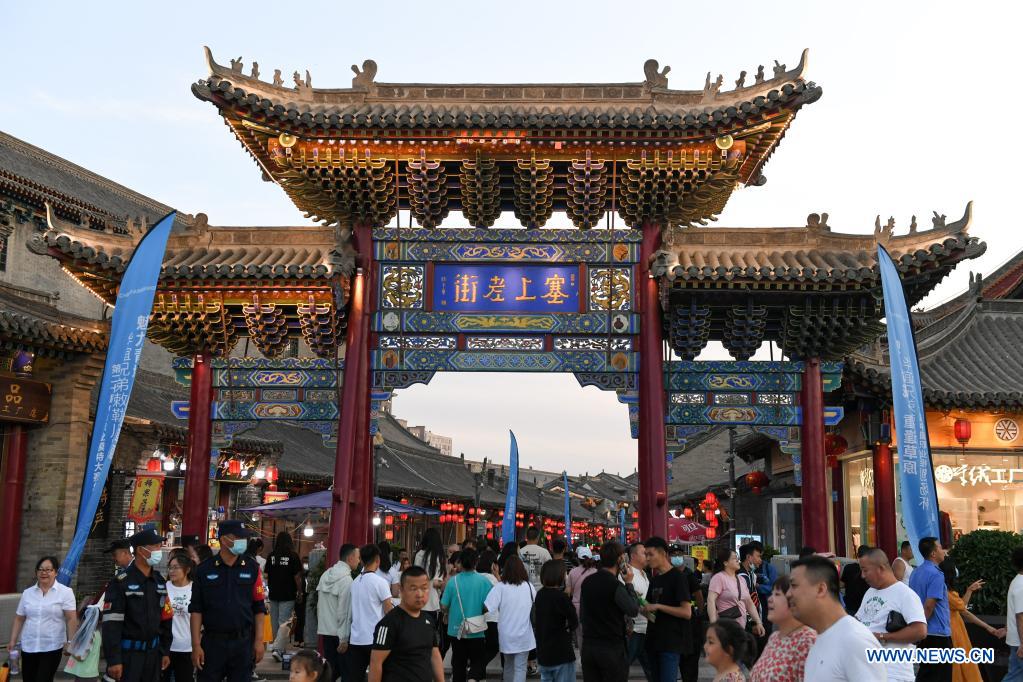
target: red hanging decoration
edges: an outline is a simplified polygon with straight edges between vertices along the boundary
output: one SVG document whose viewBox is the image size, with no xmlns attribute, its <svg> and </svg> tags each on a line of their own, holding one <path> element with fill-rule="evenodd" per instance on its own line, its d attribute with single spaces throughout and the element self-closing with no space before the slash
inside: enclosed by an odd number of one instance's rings
<svg viewBox="0 0 1023 682">
<path fill-rule="evenodd" d="M 266 479 L 269 483 L 273 483 L 277 481 L 279 472 L 277 466 L 273 465 L 268 465 L 265 470 L 265 475 Z"/>
<path fill-rule="evenodd" d="M 830 457 L 838 457 L 847 451 L 848 447 L 848 442 L 842 435 L 834 433 L 829 433 L 825 435 L 825 454 Z"/>
<path fill-rule="evenodd" d="M 970 440 L 972 435 L 972 425 L 969 419 L 961 418 L 956 418 L 954 425 L 954 434 L 956 439 L 964 449 Z"/>
<path fill-rule="evenodd" d="M 747 485 L 748 485 L 754 494 L 760 494 L 769 482 L 768 478 L 765 472 L 757 470 L 747 473 L 745 477 Z"/>
<path fill-rule="evenodd" d="M 715 539 L 717 535 L 717 531 L 715 527 L 710 527 L 705 530 L 705 534 L 706 538 L 710 540 Z"/>
<path fill-rule="evenodd" d="M 146 471 L 150 473 L 159 473 L 162 469 L 162 464 L 159 458 L 154 456 L 149 458 L 146 465 Z"/>
<path fill-rule="evenodd" d="M 239 476 L 241 472 L 241 462 L 235 459 L 230 459 L 228 463 L 228 473 L 232 476 Z"/>
<path fill-rule="evenodd" d="M 683 509 L 683 517 L 687 519 L 692 519 L 694 516 L 694 510 L 688 506 Z"/>
</svg>

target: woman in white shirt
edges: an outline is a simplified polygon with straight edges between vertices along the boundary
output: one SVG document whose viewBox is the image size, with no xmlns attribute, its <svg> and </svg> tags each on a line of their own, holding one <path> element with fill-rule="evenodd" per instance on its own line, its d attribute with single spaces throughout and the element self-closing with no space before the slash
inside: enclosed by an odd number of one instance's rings
<svg viewBox="0 0 1023 682">
<path fill-rule="evenodd" d="M 74 635 L 78 625 L 75 596 L 71 589 L 55 581 L 60 562 L 55 557 L 47 556 L 38 561 L 36 567 L 37 583 L 24 591 L 18 604 L 12 628 L 9 651 L 16 647 L 20 636 L 22 657 L 22 675 L 24 682 L 52 682 L 60 663 L 66 645 Z"/>
<path fill-rule="evenodd" d="M 170 664 L 163 672 L 163 682 L 170 682 L 172 674 L 175 680 L 189 682 L 195 677 L 191 659 L 191 651 L 190 616 L 188 610 L 192 592 L 192 573 L 194 565 L 186 553 L 175 553 L 168 562 L 168 579 L 166 587 L 170 604 L 173 610 L 172 629 L 173 638 L 170 648 Z"/>
<path fill-rule="evenodd" d="M 503 682 L 525 682 L 527 661 L 530 650 L 536 647 L 535 637 L 530 620 L 530 614 L 535 596 L 535 589 L 529 581 L 527 572 L 520 558 L 516 555 L 511 555 L 506 559 L 502 572 L 502 580 L 489 592 L 484 603 L 488 612 L 499 611 L 498 631 L 500 650 L 504 657 Z"/>
</svg>

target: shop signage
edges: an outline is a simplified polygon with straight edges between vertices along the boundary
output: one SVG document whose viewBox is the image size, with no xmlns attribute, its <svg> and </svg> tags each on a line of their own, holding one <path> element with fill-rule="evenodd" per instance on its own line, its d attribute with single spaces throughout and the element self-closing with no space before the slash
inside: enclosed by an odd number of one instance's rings
<svg viewBox="0 0 1023 682">
<path fill-rule="evenodd" d="M 289 491 L 265 491 L 263 497 L 263 504 L 271 504 L 289 499 Z"/>
<path fill-rule="evenodd" d="M 32 423 L 46 423 L 48 419 L 51 400 L 51 384 L 28 379 L 0 376 L 0 421 Z"/>
<path fill-rule="evenodd" d="M 701 561 L 709 560 L 710 556 L 709 547 L 706 545 L 695 545 L 690 548 L 690 552 L 693 557 L 698 560 Z"/>
<path fill-rule="evenodd" d="M 961 465 L 957 466 L 941 465 L 934 468 L 935 479 L 941 483 L 949 483 L 957 479 L 961 486 L 994 485 L 1004 484 L 1023 483 L 1023 469 L 1017 468 L 1003 468 L 991 467 L 985 464 L 979 465 Z"/>
<path fill-rule="evenodd" d="M 129 506 L 128 519 L 137 523 L 144 523 L 150 521 L 155 517 L 161 494 L 164 478 L 164 474 L 144 474 L 138 473 L 136 477 L 135 484 Z"/>
</svg>

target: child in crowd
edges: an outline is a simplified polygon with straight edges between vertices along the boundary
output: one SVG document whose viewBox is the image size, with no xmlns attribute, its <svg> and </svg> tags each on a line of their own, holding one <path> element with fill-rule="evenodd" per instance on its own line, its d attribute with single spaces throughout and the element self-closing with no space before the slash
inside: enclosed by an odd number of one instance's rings
<svg viewBox="0 0 1023 682">
<path fill-rule="evenodd" d="M 756 643 L 752 636 L 733 620 L 721 619 L 708 626 L 704 648 L 707 660 L 717 671 L 713 682 L 746 682 L 748 678 L 744 671 L 750 666 L 755 655 Z"/>
<path fill-rule="evenodd" d="M 331 682 L 333 678 L 329 664 L 314 651 L 310 649 L 303 649 L 295 654 L 291 660 L 290 667 L 289 682 Z M 278 630 L 284 628 L 283 623 Z"/>
</svg>

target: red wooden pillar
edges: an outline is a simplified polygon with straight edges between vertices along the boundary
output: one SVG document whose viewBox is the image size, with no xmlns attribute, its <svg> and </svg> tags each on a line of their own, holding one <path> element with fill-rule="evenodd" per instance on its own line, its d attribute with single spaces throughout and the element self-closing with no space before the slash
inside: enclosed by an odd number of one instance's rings
<svg viewBox="0 0 1023 682">
<path fill-rule="evenodd" d="M 652 535 L 667 537 L 667 484 L 665 430 L 665 404 L 661 312 L 657 279 L 650 274 L 650 260 L 661 244 L 660 227 L 654 223 L 645 223 L 637 279 L 640 310 L 639 418 L 640 425 L 638 466 L 640 538 L 646 538 Z"/>
<path fill-rule="evenodd" d="M 826 466 L 824 449 L 823 408 L 823 389 L 820 358 L 807 358 L 805 362 L 802 391 L 802 427 L 801 431 L 802 447 L 802 497 L 801 512 L 803 544 L 822 552 L 829 550 L 827 485 L 825 476 Z"/>
<path fill-rule="evenodd" d="M 212 416 L 211 405 L 213 397 L 212 376 L 212 356 L 201 352 L 194 355 L 191 377 L 189 412 L 188 454 L 182 514 L 182 530 L 183 538 L 197 537 L 201 545 L 205 543 L 208 531 L 209 493 L 209 474 L 211 462 L 212 430 Z"/>
<path fill-rule="evenodd" d="M 889 443 L 878 442 L 873 447 L 874 493 L 874 502 L 877 544 L 888 556 L 891 561 L 897 555 L 897 543 L 894 474 L 893 460 Z"/>
<path fill-rule="evenodd" d="M 22 512 L 26 472 L 27 446 L 27 433 L 25 427 L 19 424 L 6 423 L 1 425 L 5 432 L 3 443 L 3 466 L 0 475 L 0 523 L 4 532 L 0 532 L 0 593 L 12 593 L 17 591 L 17 568 L 20 548 Z"/>
<path fill-rule="evenodd" d="M 358 503 L 353 507 L 349 525 L 349 535 L 357 545 L 374 541 L 372 521 L 373 511 L 374 467 L 372 438 L 369 431 L 371 418 L 369 346 L 368 341 L 371 315 L 373 310 L 375 282 L 377 281 L 375 265 L 368 256 L 364 262 L 364 271 L 367 277 L 364 293 L 362 344 L 366 349 L 364 370 L 358 375 L 358 412 L 356 416 L 358 425 L 355 444 L 353 487 Z"/>
<path fill-rule="evenodd" d="M 331 565 L 338 560 L 338 550 L 345 541 L 358 542 L 358 536 L 354 535 L 352 524 L 355 519 L 355 506 L 361 502 L 354 497 L 358 470 L 358 434 L 360 430 L 360 389 L 364 390 L 360 377 L 368 371 L 368 334 L 366 310 L 366 289 L 370 284 L 367 280 L 369 274 L 364 267 L 359 267 L 353 279 L 350 293 L 345 352 L 345 364 L 339 404 L 338 432 L 331 514 L 327 548 L 327 566 Z M 356 246 L 363 253 L 360 262 L 371 247 L 371 233 L 368 227 L 356 225 L 354 231 Z"/>
</svg>

